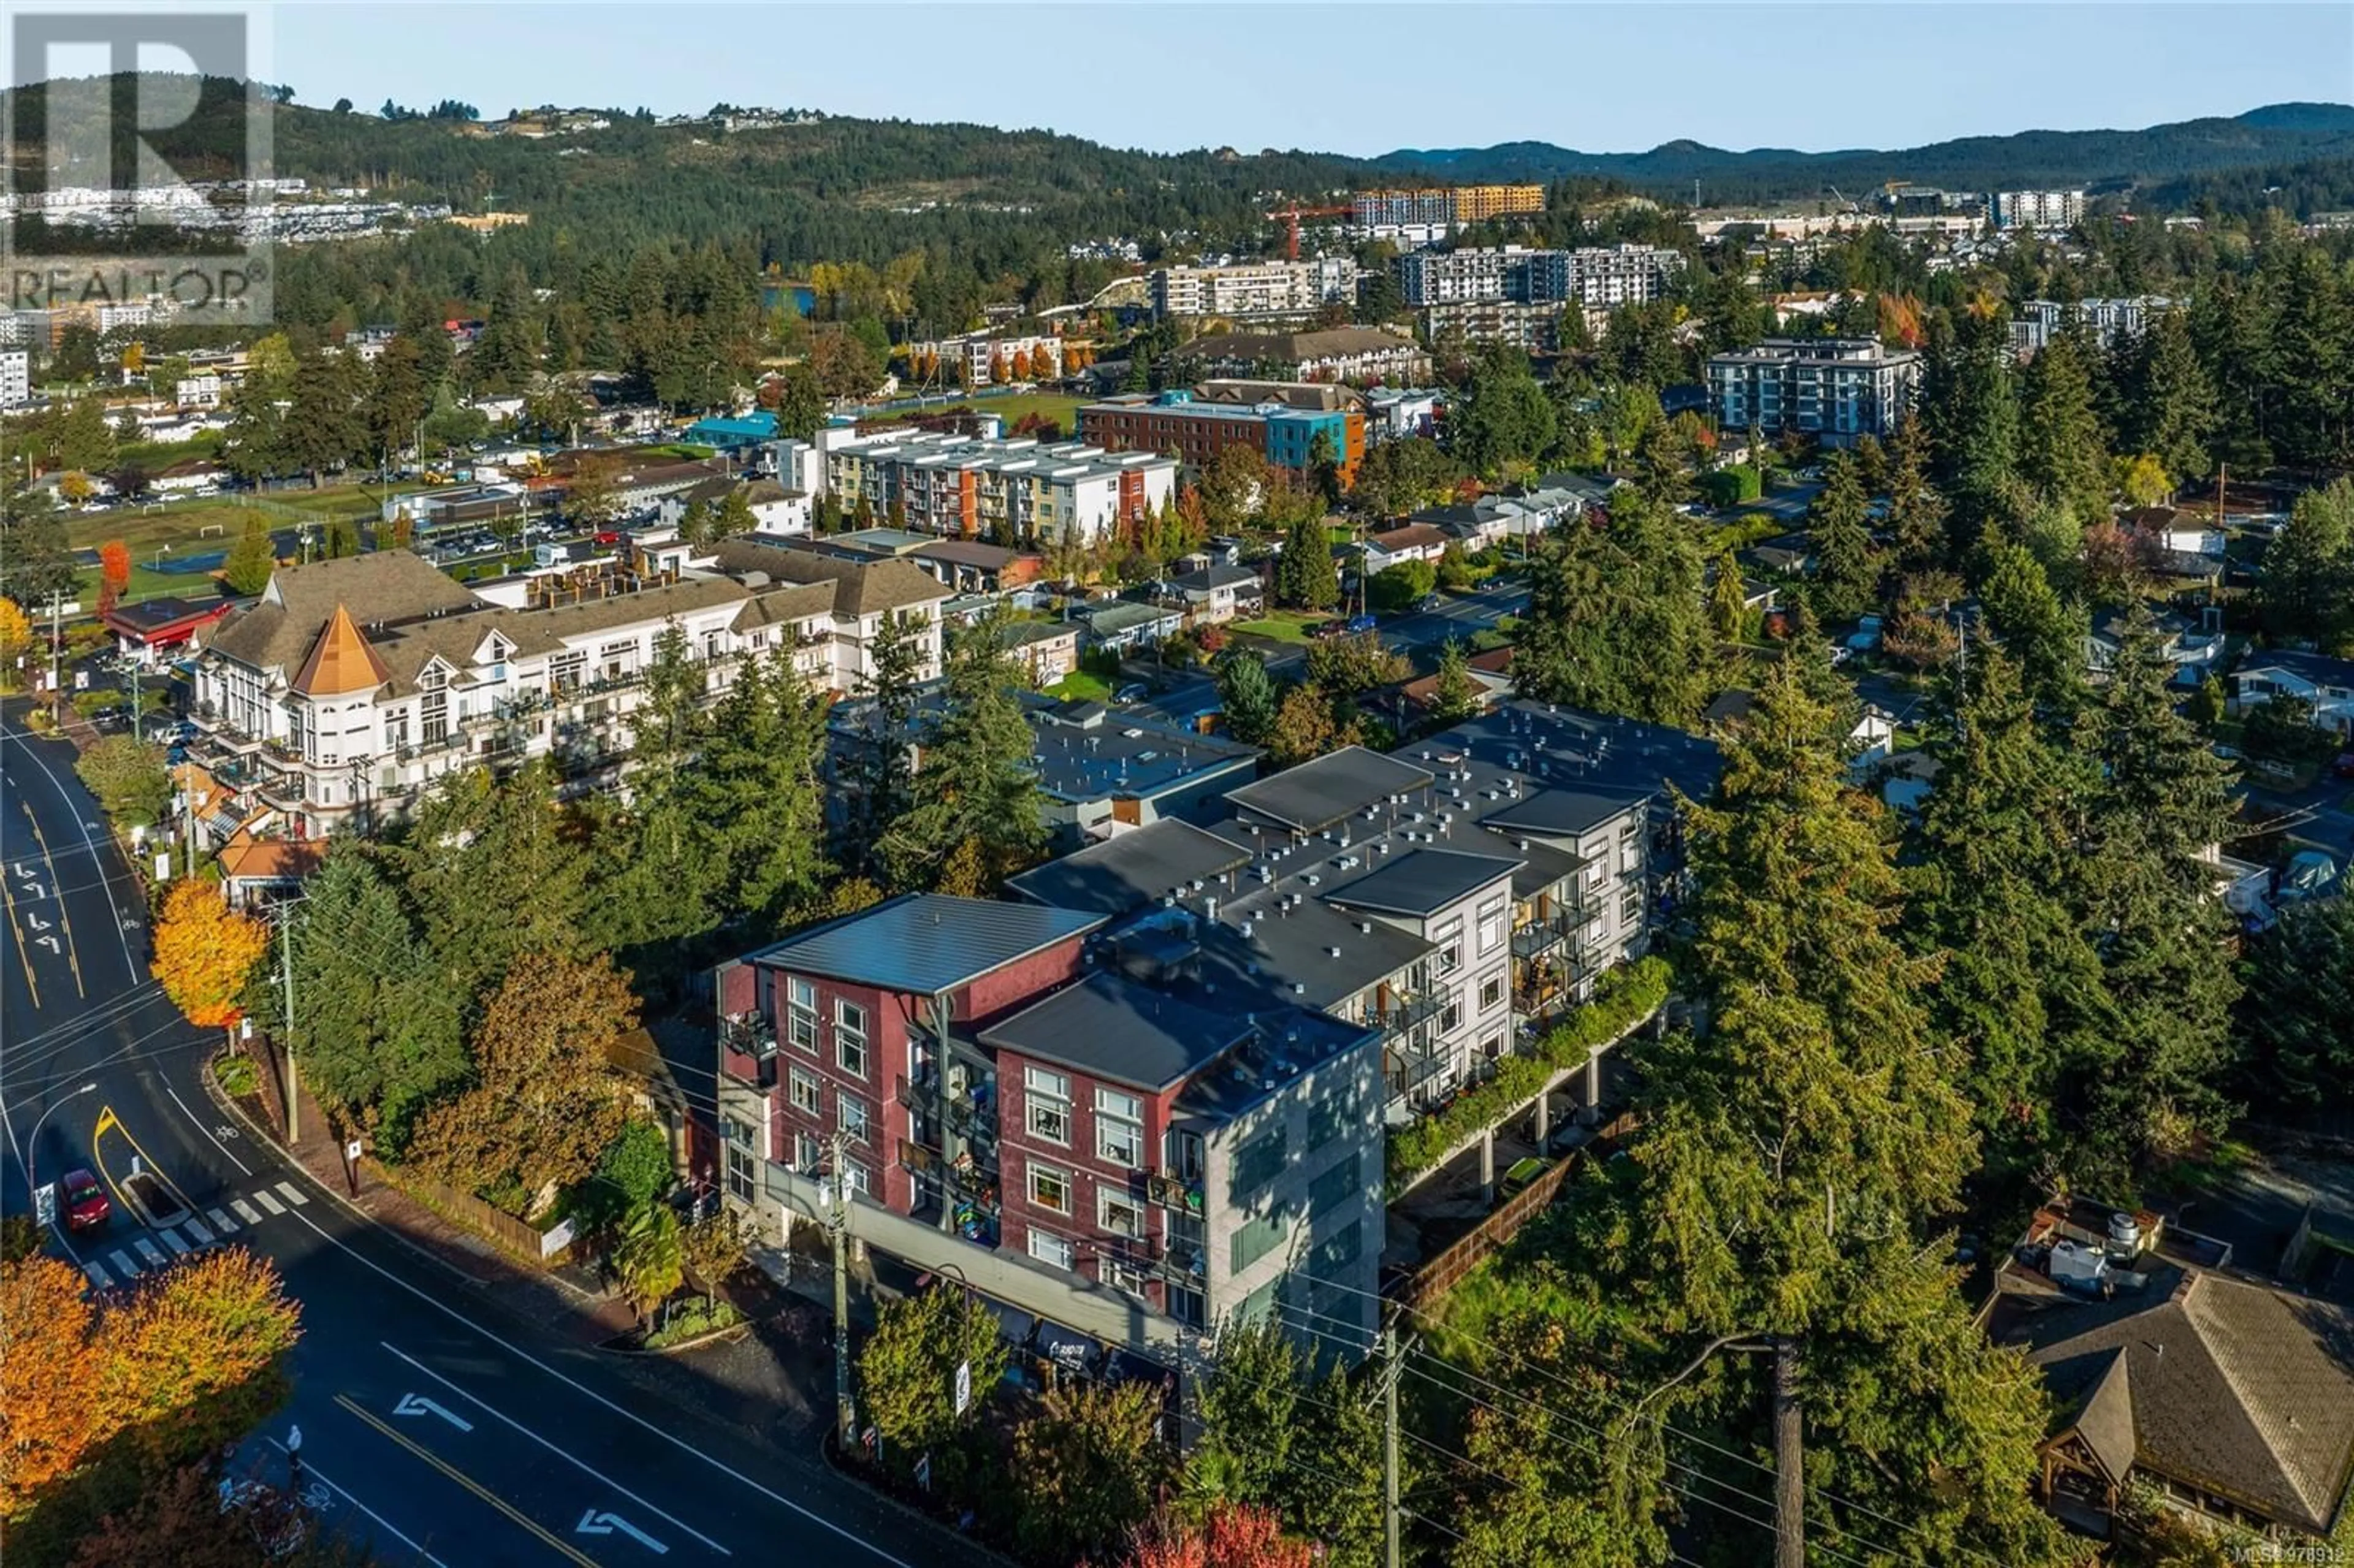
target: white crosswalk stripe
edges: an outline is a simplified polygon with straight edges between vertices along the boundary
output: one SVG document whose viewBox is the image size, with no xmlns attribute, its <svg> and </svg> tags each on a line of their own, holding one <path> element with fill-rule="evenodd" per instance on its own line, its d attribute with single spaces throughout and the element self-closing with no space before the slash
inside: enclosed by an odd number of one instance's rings
<svg viewBox="0 0 2354 1568">
<path fill-rule="evenodd" d="M 305 1204 L 310 1201 L 292 1181 L 281 1181 L 276 1184 L 276 1191 L 290 1202 L 298 1206 Z"/>
<path fill-rule="evenodd" d="M 216 1240 L 215 1236 L 203 1222 L 192 1216 L 185 1222 L 186 1228 L 200 1245 L 209 1245 Z"/>
<path fill-rule="evenodd" d="M 127 1280 L 139 1274 L 139 1266 L 126 1251 L 118 1249 L 111 1253 L 109 1259 L 116 1272 L 120 1274 Z"/>
<path fill-rule="evenodd" d="M 284 1206 L 278 1202 L 267 1191 L 259 1191 L 252 1196 L 271 1216 L 281 1215 L 286 1213 Z"/>
<path fill-rule="evenodd" d="M 207 1210 L 207 1214 L 214 1230 L 224 1235 L 234 1234 L 240 1227 L 227 1216 L 220 1208 L 217 1207 Z"/>
<path fill-rule="evenodd" d="M 162 1250 L 154 1245 L 153 1242 L 143 1236 L 134 1239 L 133 1244 L 141 1257 L 152 1266 L 161 1267 L 168 1261 Z"/>
<path fill-rule="evenodd" d="M 95 1287 L 101 1289 L 108 1288 L 112 1282 L 101 1266 L 95 1262 L 90 1262 L 84 1265 L 84 1272 Z"/>
<path fill-rule="evenodd" d="M 184 1255 L 193 1250 L 189 1243 L 178 1234 L 174 1228 L 163 1228 L 158 1233 L 161 1237 L 175 1255 Z"/>
<path fill-rule="evenodd" d="M 263 1216 L 243 1199 L 232 1199 L 230 1206 L 248 1224 L 260 1224 Z"/>
</svg>

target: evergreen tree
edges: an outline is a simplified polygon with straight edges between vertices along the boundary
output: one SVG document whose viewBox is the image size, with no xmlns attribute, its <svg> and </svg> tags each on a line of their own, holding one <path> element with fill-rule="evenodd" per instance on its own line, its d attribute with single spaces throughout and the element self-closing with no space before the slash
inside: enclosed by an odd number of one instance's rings
<svg viewBox="0 0 2354 1568">
<path fill-rule="evenodd" d="M 1327 609 L 1340 603 L 1339 576 L 1326 526 L 1320 515 L 1298 517 L 1287 530 L 1283 552 L 1277 562 L 1276 585 L 1278 601 L 1296 608 Z"/>
<path fill-rule="evenodd" d="M 826 401 L 813 373 L 804 362 L 788 366 L 781 376 L 780 394 L 777 408 L 778 436 L 810 442 L 823 423 L 826 412 Z"/>
<path fill-rule="evenodd" d="M 1705 560 L 1687 519 L 1636 495 L 1616 495 L 1606 528 L 1580 525 L 1539 543 L 1531 558 L 1531 605 L 1515 657 L 1515 684 L 1522 692 L 1543 700 L 1564 702 L 1667 724 L 1689 724 L 1697 717 L 1711 683 L 1715 647 L 1705 599 Z"/>
<path fill-rule="evenodd" d="M 1767 676 L 1745 727 L 1729 746 L 1716 799 L 1691 817 L 1697 930 L 1685 969 L 1699 1034 L 1674 1033 L 1640 1050 L 1639 1121 L 1625 1174 L 1577 1220 L 1585 1255 L 1624 1275 L 1596 1287 L 1605 1309 L 1632 1321 L 1594 1336 L 1604 1346 L 1658 1334 L 1659 1372 L 1643 1373 L 1650 1411 L 1623 1410 L 1606 1451 L 1640 1454 L 1665 1436 L 1649 1423 L 1688 1403 L 1749 1433 L 1768 1429 L 1783 1504 L 1827 1550 L 1843 1553 L 1877 1527 L 1861 1508 L 1920 1531 L 1935 1562 L 1975 1549 L 2015 1564 L 2058 1560 L 2061 1535 L 2027 1495 L 2045 1414 L 2033 1370 L 1988 1345 L 1949 1278 L 1920 1263 L 1933 1225 L 1955 1208 L 1975 1155 L 1957 1054 L 1936 1049 L 1926 1000 L 1936 965 L 1898 947 L 1899 883 L 1878 805 L 1845 784 L 1837 717 L 1784 665 Z M 1957 1443 L 1974 1462 L 1953 1466 Z"/>
<path fill-rule="evenodd" d="M 0 591 L 30 616 L 46 610 L 52 600 L 71 600 L 77 593 L 80 569 L 62 519 L 56 513 L 25 510 L 0 522 Z"/>
<path fill-rule="evenodd" d="M 722 906 L 728 917 L 746 917 L 774 927 L 818 903 L 832 868 L 826 858 L 826 703 L 794 669 L 792 650 L 779 648 L 763 663 L 743 671 L 716 709 L 691 781 L 695 815 L 709 831 Z"/>
<path fill-rule="evenodd" d="M 2309 491 L 2296 499 L 2287 524 L 2268 546 L 2263 559 L 2262 595 L 2267 629 L 2278 638 L 2315 640 L 2326 652 L 2354 645 L 2354 480 L 2340 479 L 2324 490 Z"/>
<path fill-rule="evenodd" d="M 2182 312 L 2168 309 L 2149 324 L 2138 347 L 2133 412 L 2133 450 L 2155 455 L 2168 474 L 2179 482 L 2199 480 L 2213 471 L 2209 444 L 2219 425 L 2215 394 L 2193 344 L 2190 323 Z"/>
<path fill-rule="evenodd" d="M 2240 1029 L 2246 1046 L 2246 1080 L 2253 1103 L 2327 1119 L 2354 1107 L 2354 898 L 2342 896 L 2286 908 L 2276 925 L 2253 944 L 2245 969 L 2246 990 L 2240 1011 Z"/>
<path fill-rule="evenodd" d="M 2067 892 L 2073 875 L 2073 827 L 2097 782 L 2083 761 L 2049 744 L 2017 662 L 1999 646 L 1980 646 L 1950 682 L 1948 715 L 1928 750 L 1942 768 L 1922 811 L 1920 871 L 1911 928 L 1922 951 L 1944 950 L 1947 960 L 1930 999 L 1937 1035 L 1967 1052 L 1969 1085 L 1990 1177 L 2004 1186 L 2051 1177 L 2064 1154 L 2067 1123 L 2086 1095 L 2080 1067 L 2101 1055 L 2097 1029 L 2109 1019 L 2101 960 Z"/>
<path fill-rule="evenodd" d="M 260 513 L 249 514 L 242 533 L 224 561 L 223 582 L 230 592 L 241 597 L 259 595 L 266 588 L 277 564 L 274 543 L 266 521 Z"/>
<path fill-rule="evenodd" d="M 1907 575 L 1946 564 L 1949 557 L 1945 503 L 1929 483 L 1930 450 L 1924 419 L 1910 417 L 1902 422 L 1887 452 L 1888 524 L 1898 570 Z"/>
<path fill-rule="evenodd" d="M 1471 677 L 1468 657 L 1459 640 L 1450 639 L 1444 644 L 1436 674 L 1431 707 L 1432 717 L 1443 724 L 1455 724 L 1477 715 L 1481 706 L 1479 688 Z"/>
<path fill-rule="evenodd" d="M 2047 500 L 2063 506 L 2078 517 L 2098 517 L 2105 512 L 2109 483 L 2109 456 L 2094 403 L 2088 347 L 2079 332 L 2066 331 L 2057 334 L 2029 364 L 2022 388 L 2020 473 L 2025 482 Z"/>
<path fill-rule="evenodd" d="M 2081 613 L 2071 609 L 2052 588 L 2042 567 L 2027 546 L 1995 540 L 1983 552 L 1986 566 L 1978 592 L 1986 623 L 2018 661 L 2028 694 L 2050 713 L 2073 714 L 2082 694 L 2086 627 Z"/>
<path fill-rule="evenodd" d="M 593 868 L 588 845 L 557 800 L 555 772 L 543 758 L 500 781 L 480 768 L 447 775 L 421 797 L 405 833 L 387 852 L 438 964 L 442 985 L 461 1000 L 479 999 L 503 980 L 516 959 L 528 951 L 577 959 L 589 951 L 585 934 L 594 893 Z"/>
<path fill-rule="evenodd" d="M 1253 650 L 1234 646 L 1218 657 L 1216 683 L 1227 732 L 1243 744 L 1264 747 L 1267 742 L 1277 712 L 1278 697 L 1262 656 Z"/>
<path fill-rule="evenodd" d="M 1814 596 L 1825 619 L 1836 621 L 1852 620 L 1873 608 L 1881 567 L 1870 536 L 1868 503 L 1851 455 L 1835 452 L 1825 467 L 1825 487 L 1817 494 L 1808 511 L 1808 529 L 1816 549 L 1817 569 Z"/>
<path fill-rule="evenodd" d="M 985 885 L 991 885 L 1034 861 L 1045 840 L 1032 731 L 1016 694 L 1024 683 L 1007 649 L 1002 618 L 991 616 L 962 634 L 949 654 L 941 705 L 924 734 L 921 764 L 913 778 L 910 806 L 885 832 L 882 842 L 884 863 L 896 886 L 914 887 L 933 884 L 953 853 L 970 845 Z"/>
<path fill-rule="evenodd" d="M 880 839 L 907 808 L 915 731 L 915 687 L 922 669 L 922 648 L 917 639 L 917 620 L 896 610 L 883 616 L 870 650 L 871 669 L 864 680 L 865 705 L 859 717 L 850 771 L 853 817 L 848 836 L 856 870 L 877 880 L 885 873 L 877 854 Z"/>
<path fill-rule="evenodd" d="M 1923 391 L 1923 417 L 1927 422 L 1938 486 L 1954 503 L 1953 554 L 1965 558 L 1988 522 L 2007 518 L 2016 511 L 2020 453 L 2019 417 L 2006 324 L 1998 315 L 1966 313 L 1950 330 L 1942 329 L 1934 342 Z"/>
<path fill-rule="evenodd" d="M 2202 856 L 2233 835 L 2229 768 L 2175 710 L 2166 661 L 2146 607 L 2135 605 L 2100 698 L 2081 719 L 2074 748 L 2099 765 L 2105 782 L 2085 813 L 2080 881 L 2086 893 L 2088 924 L 2101 935 L 2108 990 L 2117 1012 L 2107 1060 L 2100 1064 L 2076 1173 L 2086 1190 L 2121 1190 L 2140 1160 L 2184 1147 L 2195 1135 L 2220 1131 L 2229 1109 L 2218 1089 L 2229 1063 L 2229 1010 L 2239 991 L 2227 953 L 2232 924 L 2211 890 L 2212 864 Z"/>
</svg>

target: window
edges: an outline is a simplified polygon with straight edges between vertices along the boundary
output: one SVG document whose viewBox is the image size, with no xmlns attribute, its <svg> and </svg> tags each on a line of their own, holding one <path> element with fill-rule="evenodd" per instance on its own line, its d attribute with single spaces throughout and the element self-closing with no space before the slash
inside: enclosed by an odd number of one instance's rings
<svg viewBox="0 0 2354 1568">
<path fill-rule="evenodd" d="M 1205 1309 L 1204 1297 L 1199 1291 L 1172 1284 L 1166 1287 L 1166 1309 L 1169 1316 L 1183 1325 L 1199 1330 L 1205 1326 Z"/>
<path fill-rule="evenodd" d="M 854 1141 L 864 1143 L 868 1142 L 871 1130 L 870 1112 L 865 1103 L 856 1096 L 838 1092 L 836 1097 L 837 1109 L 837 1123 L 842 1131 Z"/>
<path fill-rule="evenodd" d="M 1144 1165 L 1144 1144 L 1140 1101 L 1134 1096 L 1100 1087 L 1096 1094 L 1096 1144 L 1097 1158 L 1125 1169 L 1139 1169 Z"/>
<path fill-rule="evenodd" d="M 758 1192 L 757 1157 L 753 1144 L 754 1129 L 750 1124 L 730 1117 L 726 1122 L 726 1180 L 729 1195 L 743 1202 L 753 1202 Z"/>
<path fill-rule="evenodd" d="M 1504 920 L 1505 902 L 1500 896 L 1482 905 L 1479 910 L 1478 951 L 1483 955 L 1492 952 L 1502 939 Z"/>
<path fill-rule="evenodd" d="M 1025 1067 L 1025 1125 L 1032 1135 L 1066 1148 L 1070 1141 L 1070 1085 L 1066 1075 L 1034 1066 Z"/>
<path fill-rule="evenodd" d="M 1230 1271 L 1239 1273 L 1284 1244 L 1289 1229 L 1286 1221 L 1278 1213 L 1252 1218 L 1231 1234 Z"/>
<path fill-rule="evenodd" d="M 1321 1214 L 1356 1197 L 1363 1190 L 1360 1153 L 1353 1150 L 1310 1182 L 1309 1196 L 1310 1216 Z"/>
<path fill-rule="evenodd" d="M 1452 1032 L 1460 1022 L 1459 1002 L 1451 995 L 1442 1008 L 1437 1020 L 1437 1031 L 1442 1034 Z"/>
<path fill-rule="evenodd" d="M 1362 1222 L 1353 1221 L 1328 1239 L 1316 1245 L 1310 1252 L 1310 1275 L 1320 1278 L 1329 1278 L 1359 1257 L 1362 1250 Z"/>
<path fill-rule="evenodd" d="M 1335 1093 L 1311 1104 L 1309 1111 L 1307 1149 L 1311 1151 L 1322 1148 L 1340 1133 L 1346 1122 L 1344 1097 Z"/>
<path fill-rule="evenodd" d="M 818 1139 L 807 1132 L 797 1132 L 795 1136 L 795 1168 L 805 1176 L 817 1174 L 822 1158 L 822 1146 Z"/>
<path fill-rule="evenodd" d="M 1065 1270 L 1073 1268 L 1073 1245 L 1068 1239 L 1033 1228 L 1028 1233 L 1027 1245 L 1030 1257 Z"/>
<path fill-rule="evenodd" d="M 854 1161 L 846 1161 L 843 1167 L 852 1192 L 858 1196 L 868 1196 L 871 1191 L 869 1172 L 865 1167 Z"/>
<path fill-rule="evenodd" d="M 1488 977 L 1481 982 L 1479 993 L 1479 1011 L 1485 1012 L 1494 1008 L 1503 1000 L 1504 978 L 1500 972 Z"/>
<path fill-rule="evenodd" d="M 1071 1211 L 1071 1180 L 1067 1171 L 1034 1160 L 1028 1163 L 1028 1192 L 1031 1202 L 1039 1207 L 1059 1214 L 1068 1214 Z"/>
<path fill-rule="evenodd" d="M 1238 1202 L 1272 1181 L 1281 1171 L 1287 1160 L 1287 1128 L 1278 1122 L 1264 1130 L 1235 1151 L 1229 1200 Z"/>
<path fill-rule="evenodd" d="M 793 977 L 789 982 L 789 1038 L 794 1046 L 813 1055 L 817 1049 L 818 1023 L 816 989 L 810 980 Z"/>
<path fill-rule="evenodd" d="M 866 1022 L 864 1009 L 857 1004 L 837 1000 L 834 1033 L 838 1062 L 843 1070 L 862 1078 L 866 1075 Z"/>
<path fill-rule="evenodd" d="M 1140 1240 L 1148 1234 L 1144 1212 L 1140 1202 L 1126 1192 L 1105 1189 L 1098 1192 L 1098 1221 L 1101 1229 L 1111 1234 Z"/>
<path fill-rule="evenodd" d="M 1632 927 L 1640 924 L 1643 916 L 1643 895 L 1640 890 L 1629 890 L 1622 895 L 1620 912 L 1621 924 Z"/>
<path fill-rule="evenodd" d="M 822 1117 L 821 1087 L 819 1079 L 812 1074 L 797 1065 L 790 1069 L 789 1089 L 790 1102 L 795 1108 L 813 1118 Z"/>
</svg>

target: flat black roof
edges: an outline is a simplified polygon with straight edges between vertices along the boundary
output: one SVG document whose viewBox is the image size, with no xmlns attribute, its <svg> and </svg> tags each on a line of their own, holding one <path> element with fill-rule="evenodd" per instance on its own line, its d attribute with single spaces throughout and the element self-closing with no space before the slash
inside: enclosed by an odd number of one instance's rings
<svg viewBox="0 0 2354 1568">
<path fill-rule="evenodd" d="M 1008 889 L 1044 905 L 1116 916 L 1248 863 L 1248 850 L 1185 822 L 1164 819 L 1026 871 L 1008 881 Z"/>
<path fill-rule="evenodd" d="M 1299 831 L 1315 832 L 1395 795 L 1422 789 L 1434 781 L 1428 770 L 1354 745 L 1307 761 L 1284 772 L 1228 793 L 1229 804 Z"/>
<path fill-rule="evenodd" d="M 822 976 L 899 992 L 928 995 L 951 991 L 1013 961 L 1101 926 L 1104 916 L 1065 909 L 930 894 L 908 895 L 822 926 L 755 954 L 757 961 L 790 971 Z"/>
<path fill-rule="evenodd" d="M 1252 1032 L 1246 1018 L 1211 1012 L 1117 973 L 1101 970 L 981 1031 L 982 1044 L 1073 1068 L 1093 1076 L 1157 1091 L 1193 1073 L 1248 1037 Z"/>
<path fill-rule="evenodd" d="M 1347 907 L 1417 916 L 1431 915 L 1488 885 L 1511 875 L 1522 863 L 1519 858 L 1501 853 L 1493 855 L 1439 849 L 1417 849 L 1388 860 L 1379 870 L 1341 887 L 1329 895 L 1331 902 Z M 1499 842 L 1499 852 L 1509 847 Z"/>
</svg>

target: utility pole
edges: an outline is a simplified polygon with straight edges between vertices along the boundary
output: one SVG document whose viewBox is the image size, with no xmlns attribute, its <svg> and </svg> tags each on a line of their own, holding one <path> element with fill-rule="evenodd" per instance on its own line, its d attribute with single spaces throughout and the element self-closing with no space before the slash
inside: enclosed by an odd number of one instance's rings
<svg viewBox="0 0 2354 1568">
<path fill-rule="evenodd" d="M 196 789 L 193 781 L 195 769 L 193 764 L 184 763 L 180 766 L 178 778 L 183 810 L 184 876 L 193 876 L 196 848 L 196 817 L 197 803 Z"/>
<path fill-rule="evenodd" d="M 1797 1343 L 1787 1334 L 1773 1340 L 1772 1428 L 1775 1449 L 1775 1568 L 1805 1568 L 1802 1422 Z"/>
<path fill-rule="evenodd" d="M 143 739 L 143 730 L 141 712 L 141 665 L 135 659 L 131 662 L 131 703 L 132 734 L 135 744 Z"/>
<path fill-rule="evenodd" d="M 53 715 L 61 724 L 63 703 L 60 665 L 61 654 L 60 629 L 62 595 L 60 591 L 53 591 L 51 598 L 51 659 L 50 678 Z"/>
<path fill-rule="evenodd" d="M 1386 1568 L 1401 1568 L 1401 1535 L 1399 1455 L 1399 1410 L 1398 1389 L 1402 1368 L 1394 1324 L 1385 1324 L 1380 1333 L 1380 1350 L 1384 1365 L 1382 1375 L 1384 1423 L 1384 1512 Z"/>
<path fill-rule="evenodd" d="M 834 1379 L 837 1411 L 837 1448 L 846 1458 L 855 1441 L 854 1414 L 851 1399 L 848 1297 L 847 1210 L 850 1198 L 846 1136 L 839 1130 L 832 1137 L 832 1197 L 826 1221 L 832 1245 L 833 1267 Z"/>
<path fill-rule="evenodd" d="M 281 977 L 283 988 L 283 1015 L 281 1028 L 284 1039 L 287 1071 L 287 1107 L 288 1139 L 290 1147 L 299 1143 L 299 1084 L 293 1033 L 295 1013 L 292 937 L 292 903 L 281 906 L 279 923 L 281 944 Z"/>
</svg>

